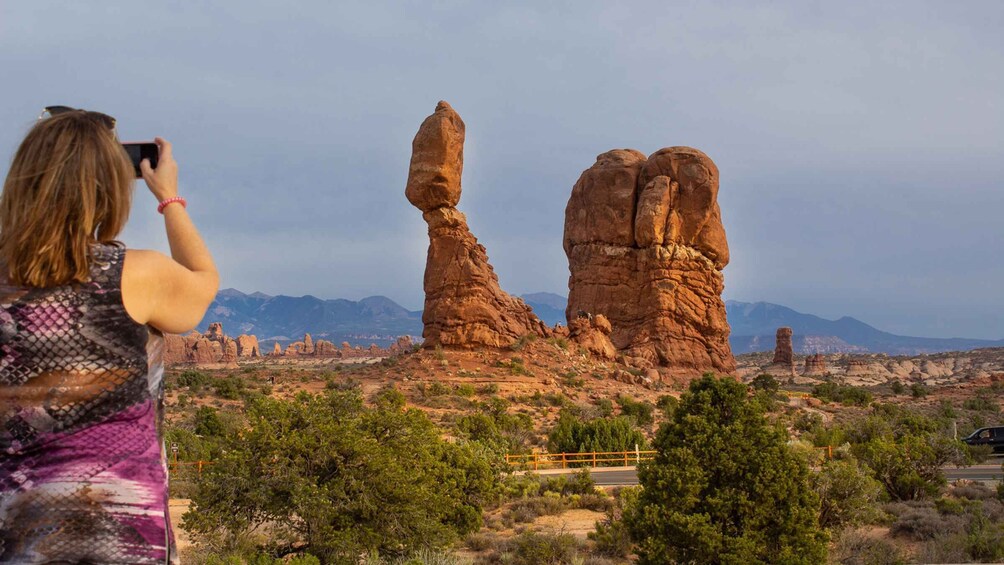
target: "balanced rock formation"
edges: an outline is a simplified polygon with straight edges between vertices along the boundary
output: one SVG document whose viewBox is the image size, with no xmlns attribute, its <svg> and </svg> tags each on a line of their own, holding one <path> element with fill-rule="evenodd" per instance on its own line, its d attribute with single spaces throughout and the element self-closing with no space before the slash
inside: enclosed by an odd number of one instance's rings
<svg viewBox="0 0 1004 565">
<path fill-rule="evenodd" d="M 729 263 L 729 252 L 717 199 L 719 185 L 717 167 L 703 152 L 685 146 L 661 149 L 649 157 L 632 149 L 613 150 L 598 156 L 595 164 L 584 172 L 574 186 L 565 212 L 564 243 L 570 271 L 567 317 L 571 322 L 582 313 L 606 316 L 612 325 L 611 342 L 635 365 L 659 365 L 674 373 L 697 374 L 709 370 L 732 373 L 736 366 L 728 341 L 729 331 L 723 299 L 724 279 L 721 271 Z"/>
<path fill-rule="evenodd" d="M 522 300 L 513 297 L 501 290 L 497 276 L 489 263 L 486 251 L 469 230 L 465 217 L 456 207 L 460 200 L 465 124 L 447 102 L 440 101 L 434 113 L 421 124 L 412 144 L 413 150 L 405 194 L 409 201 L 423 212 L 430 238 L 424 282 L 425 298 L 423 339 L 425 347 L 444 346 L 473 347 L 480 346 L 507 347 L 526 334 L 548 335 L 548 329 Z"/>
<path fill-rule="evenodd" d="M 806 356 L 803 373 L 805 375 L 822 375 L 827 372 L 827 368 L 825 358 L 820 352 Z"/>
</svg>

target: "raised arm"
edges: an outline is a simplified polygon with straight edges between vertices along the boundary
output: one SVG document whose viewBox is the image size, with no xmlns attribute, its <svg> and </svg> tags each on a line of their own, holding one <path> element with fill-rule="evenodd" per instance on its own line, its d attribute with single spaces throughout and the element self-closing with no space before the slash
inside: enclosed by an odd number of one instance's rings
<svg viewBox="0 0 1004 565">
<path fill-rule="evenodd" d="M 210 253 L 189 216 L 185 207 L 175 202 L 164 207 L 163 212 L 172 257 L 155 251 L 145 250 L 128 250 L 123 271 L 123 302 L 128 313 L 138 322 L 147 323 L 164 332 L 183 333 L 195 328 L 214 298 L 219 286 L 219 276 Z M 178 195 L 177 178 L 177 165 L 173 158 L 170 143 L 160 138 L 155 138 L 160 150 L 158 166 L 153 170 L 146 159 L 141 164 L 143 179 L 159 203 Z"/>
</svg>

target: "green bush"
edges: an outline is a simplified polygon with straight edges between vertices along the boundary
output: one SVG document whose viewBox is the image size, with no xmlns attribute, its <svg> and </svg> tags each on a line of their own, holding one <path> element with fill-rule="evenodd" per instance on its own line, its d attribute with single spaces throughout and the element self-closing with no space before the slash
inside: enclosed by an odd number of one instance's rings
<svg viewBox="0 0 1004 565">
<path fill-rule="evenodd" d="M 639 468 L 639 482 L 643 488 L 636 504 L 625 510 L 624 520 L 638 546 L 639 564 L 772 562 L 817 564 L 826 561 L 828 535 L 818 524 L 819 499 L 810 486 L 808 463 L 794 452 L 783 429 L 765 419 L 763 404 L 748 397 L 746 386 L 730 378 L 719 379 L 710 374 L 692 382 L 672 420 L 662 426 L 655 441 L 656 459 Z"/>
<path fill-rule="evenodd" d="M 771 374 L 760 374 L 753 378 L 750 385 L 754 390 L 767 393 L 772 395 L 778 393 L 780 389 L 780 384 Z"/>
<path fill-rule="evenodd" d="M 825 460 L 818 473 L 812 474 L 812 484 L 820 500 L 819 524 L 825 528 L 840 529 L 848 525 L 854 525 L 868 522 L 876 517 L 876 505 L 882 493 L 882 486 L 868 474 L 867 469 L 862 469 L 854 458 L 840 460 Z"/>
<path fill-rule="evenodd" d="M 213 378 L 207 374 L 199 371 L 191 370 L 186 370 L 177 376 L 176 383 L 177 381 L 178 386 L 190 388 L 193 391 L 197 391 L 212 382 Z"/>
<path fill-rule="evenodd" d="M 583 422 L 568 409 L 561 410 L 557 423 L 548 436 L 548 450 L 553 453 L 610 452 L 632 451 L 637 447 L 643 450 L 647 448 L 647 442 L 641 431 L 635 427 L 632 421 L 626 417 L 604 418 Z"/>
<path fill-rule="evenodd" d="M 525 531 L 504 546 L 503 553 L 508 553 L 512 558 L 507 562 L 512 565 L 560 565 L 573 563 L 575 559 L 579 558 L 579 542 L 570 533 L 550 534 Z"/>
<path fill-rule="evenodd" d="M 910 388 L 912 397 L 915 398 L 921 398 L 926 397 L 929 393 L 929 389 L 924 385 L 920 383 L 913 383 Z"/>
<path fill-rule="evenodd" d="M 831 382 L 825 382 L 813 386 L 812 395 L 822 400 L 829 402 L 837 402 L 845 405 L 854 406 L 866 406 L 871 403 L 873 397 L 870 392 L 862 388 L 845 385 L 841 385 Z"/>
<path fill-rule="evenodd" d="M 963 408 L 969 410 L 978 411 L 997 412 L 999 409 L 997 402 L 990 397 L 980 396 L 979 397 L 969 398 L 963 401 Z"/>
<path fill-rule="evenodd" d="M 891 386 L 891 390 L 894 394 L 899 395 L 904 393 L 906 389 L 905 385 L 900 381 L 897 380 L 892 382 Z"/>
<path fill-rule="evenodd" d="M 642 427 L 650 426 L 654 421 L 653 415 L 655 407 L 650 403 L 643 401 L 638 401 L 626 395 L 622 395 L 618 397 L 617 403 L 621 408 L 621 415 L 633 419 L 635 424 Z"/>
<path fill-rule="evenodd" d="M 587 534 L 588 538 L 594 541 L 596 545 L 596 552 L 604 556 L 623 559 L 627 558 L 633 550 L 634 545 L 631 537 L 631 533 L 623 519 L 624 509 L 636 503 L 640 489 L 636 487 L 621 488 L 617 494 L 614 506 L 606 511 L 606 515 L 603 520 L 596 522 L 595 530 Z"/>
<path fill-rule="evenodd" d="M 205 472 L 193 499 L 194 509 L 183 516 L 184 527 L 197 537 L 216 536 L 231 541 L 252 530 L 268 526 L 276 545 L 294 546 L 326 563 L 355 563 L 359 555 L 372 551 L 391 557 L 406 556 L 420 549 L 444 547 L 481 526 L 482 507 L 498 498 L 498 478 L 482 448 L 471 442 L 448 443 L 424 413 L 404 407 L 403 397 L 389 390 L 376 395 L 374 408 L 364 407 L 359 391 L 333 391 L 316 396 L 301 392 L 292 401 L 258 397 L 246 405 L 247 427 L 225 438 L 224 451 Z"/>
<path fill-rule="evenodd" d="M 675 411 L 679 404 L 679 399 L 669 395 L 661 395 L 657 401 L 656 406 L 662 413 L 665 418 L 672 418 Z"/>
</svg>

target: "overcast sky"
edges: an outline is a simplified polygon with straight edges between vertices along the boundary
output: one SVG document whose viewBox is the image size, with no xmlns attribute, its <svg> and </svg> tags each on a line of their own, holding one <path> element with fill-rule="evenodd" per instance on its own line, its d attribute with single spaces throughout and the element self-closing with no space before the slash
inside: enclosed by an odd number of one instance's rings
<svg viewBox="0 0 1004 565">
<path fill-rule="evenodd" d="M 826 317 L 850 315 L 889 331 L 914 335 L 1004 338 L 1004 221 L 1004 2 L 771 2 L 755 8 L 748 2 L 248 2 L 58 2 L 0 0 L 0 174 L 43 105 L 60 104 L 98 110 L 117 116 L 121 139 L 165 137 L 173 142 L 190 211 L 218 261 L 224 286 L 267 293 L 357 299 L 378 293 L 420 310 L 427 235 L 424 221 L 403 195 L 413 135 L 440 98 L 450 102 L 467 123 L 464 193 L 460 204 L 507 290 L 515 294 L 539 291 L 567 294 L 568 265 L 561 244 L 564 207 L 575 179 L 602 151 L 629 146 L 650 154 L 663 146 L 690 145 L 708 153 L 721 170 L 720 201 L 733 259 L 725 271 L 727 299 L 770 301 Z M 140 184 L 125 240 L 130 246 L 168 250 L 152 197 Z"/>
</svg>

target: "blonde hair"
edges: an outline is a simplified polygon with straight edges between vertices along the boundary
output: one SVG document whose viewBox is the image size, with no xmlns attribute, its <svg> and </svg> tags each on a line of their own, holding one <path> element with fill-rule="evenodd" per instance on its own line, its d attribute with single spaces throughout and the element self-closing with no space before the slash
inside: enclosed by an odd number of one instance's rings
<svg viewBox="0 0 1004 565">
<path fill-rule="evenodd" d="M 40 120 L 29 132 L 15 154 L 0 196 L 0 262 L 5 263 L 9 282 L 22 286 L 44 287 L 88 281 L 90 248 L 94 242 L 112 242 L 125 226 L 131 206 L 134 168 L 114 133 L 97 114 L 83 111 L 72 111 Z"/>
</svg>

